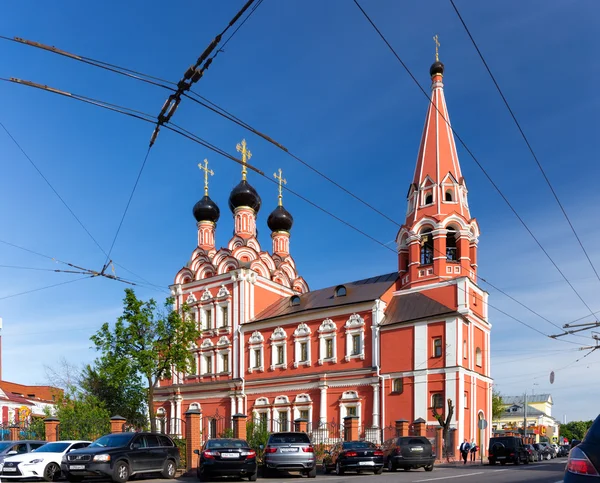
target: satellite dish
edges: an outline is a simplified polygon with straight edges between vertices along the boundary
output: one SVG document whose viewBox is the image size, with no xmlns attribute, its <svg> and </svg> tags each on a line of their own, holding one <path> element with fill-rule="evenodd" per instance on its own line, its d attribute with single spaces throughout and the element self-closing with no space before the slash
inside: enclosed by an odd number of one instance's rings
<svg viewBox="0 0 600 483">
<path fill-rule="evenodd" d="M 551 371 L 549 378 L 550 382 L 550 384 L 553 384 L 555 379 L 555 375 L 554 371 Z"/>
</svg>

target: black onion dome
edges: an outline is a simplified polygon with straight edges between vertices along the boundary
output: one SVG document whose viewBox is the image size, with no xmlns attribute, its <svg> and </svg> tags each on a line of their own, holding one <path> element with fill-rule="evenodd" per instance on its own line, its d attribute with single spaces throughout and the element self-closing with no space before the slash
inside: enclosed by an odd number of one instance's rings
<svg viewBox="0 0 600 483">
<path fill-rule="evenodd" d="M 242 180 L 238 185 L 234 187 L 229 196 L 229 207 L 232 212 L 234 212 L 236 208 L 244 206 L 252 208 L 257 214 L 261 206 L 261 199 L 257 192 L 246 180 Z"/>
<path fill-rule="evenodd" d="M 436 61 L 430 68 L 430 74 L 432 77 L 437 74 L 439 74 L 443 75 L 444 69 L 444 65 L 442 62 Z"/>
<path fill-rule="evenodd" d="M 267 220 L 267 225 L 273 232 L 278 231 L 287 231 L 289 232 L 292 227 L 293 223 L 293 218 L 291 214 L 282 206 L 277 206 L 270 214 Z"/>
<path fill-rule="evenodd" d="M 195 218 L 198 222 L 203 221 L 210 221 L 216 223 L 220 216 L 220 209 L 212 199 L 207 195 L 206 195 L 194 205 L 193 210 L 193 214 Z"/>
</svg>

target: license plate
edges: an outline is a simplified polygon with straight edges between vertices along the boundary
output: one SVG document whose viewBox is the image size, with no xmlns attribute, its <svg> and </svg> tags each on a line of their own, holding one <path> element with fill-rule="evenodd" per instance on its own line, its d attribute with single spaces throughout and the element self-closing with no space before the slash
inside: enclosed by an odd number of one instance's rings
<svg viewBox="0 0 600 483">
<path fill-rule="evenodd" d="M 16 468 L 8 467 L 4 467 L 3 470 L 3 472 L 16 472 Z"/>
<path fill-rule="evenodd" d="M 279 452 L 286 453 L 298 452 L 298 448 L 281 448 Z"/>
<path fill-rule="evenodd" d="M 359 465 L 364 466 L 370 466 L 374 465 L 374 462 L 372 461 L 361 461 L 360 460 Z"/>
<path fill-rule="evenodd" d="M 410 451 L 417 451 L 415 452 L 423 451 L 423 447 L 412 447 L 411 446 Z"/>
<path fill-rule="evenodd" d="M 221 457 L 227 459 L 239 458 L 239 454 L 237 453 L 221 453 Z"/>
<path fill-rule="evenodd" d="M 498 460 L 502 460 L 506 458 L 505 456 L 501 456 L 497 457 Z"/>
<path fill-rule="evenodd" d="M 83 470 L 85 469 L 85 465 L 70 465 L 69 468 L 71 470 Z"/>
</svg>

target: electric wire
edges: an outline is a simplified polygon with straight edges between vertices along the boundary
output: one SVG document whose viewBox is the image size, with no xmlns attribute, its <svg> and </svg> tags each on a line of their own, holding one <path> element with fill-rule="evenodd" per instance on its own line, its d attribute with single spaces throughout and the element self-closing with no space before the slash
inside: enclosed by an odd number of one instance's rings
<svg viewBox="0 0 600 483">
<path fill-rule="evenodd" d="M 364 16 L 395 57 L 438 113 L 451 130 L 455 137 L 460 143 L 482 172 L 519 221 L 523 226 L 565 281 L 592 315 L 593 311 L 559 267 L 517 211 L 474 154 L 469 148 L 444 115 L 437 107 L 431 98 L 420 84 L 416 78 L 374 22 L 362 7 L 357 0 L 353 0 Z M 562 329 L 562 327 L 557 328 Z"/>
<path fill-rule="evenodd" d="M 19 84 L 40 89 L 87 103 L 138 119 L 152 123 L 155 121 L 148 119 L 149 114 L 97 100 L 89 97 L 70 93 L 31 82 L 12 78 L 8 79 L 0 78 L 0 80 Z M 373 237 L 364 231 L 358 228 L 293 190 L 283 185 L 283 189 L 298 197 L 324 213 L 330 216 L 388 250 L 397 253 L 394 249 Z M 172 123 L 163 126 L 189 139 L 206 147 L 206 143 L 198 141 L 193 133 Z M 492 305 L 488 301 L 488 306 L 523 325 L 546 337 L 551 337 L 542 331 L 525 322 Z M 232 157 L 219 148 L 211 146 L 210 149 L 222 155 L 239 163 L 243 163 L 241 161 Z M 256 168 L 253 169 L 271 183 L 276 183 L 276 181 L 267 176 L 261 171 Z M 554 339 L 577 345 L 581 345 L 572 341 L 560 339 Z M 543 317 L 533 310 L 528 308 L 533 313 L 543 318 Z M 504 293 L 500 288 L 495 289 Z"/>
<path fill-rule="evenodd" d="M 541 173 L 553 196 L 561 210 L 564 216 L 580 246 L 588 262 L 595 274 L 599 282 L 600 280 L 600 275 L 596 269 L 590 257 L 572 223 L 567 213 L 545 171 L 531 144 L 523 130 L 498 83 L 481 51 L 453 0 L 449 0 L 456 13 L 468 36 L 477 52 L 489 75 L 507 109 L 533 158 Z"/>
<path fill-rule="evenodd" d="M 29 290 L 23 292 L 12 294 L 6 296 L 0 297 L 0 301 L 4 300 L 18 296 L 27 294 L 56 287 L 72 283 L 86 279 L 95 277 L 93 275 L 89 275 L 87 276 L 78 278 L 71 280 L 58 283 Z"/>
</svg>

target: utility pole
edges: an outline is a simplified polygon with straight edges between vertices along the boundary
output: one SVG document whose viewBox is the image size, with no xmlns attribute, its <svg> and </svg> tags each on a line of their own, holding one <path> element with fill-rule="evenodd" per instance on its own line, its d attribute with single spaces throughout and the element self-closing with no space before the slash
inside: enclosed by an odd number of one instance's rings
<svg viewBox="0 0 600 483">
<path fill-rule="evenodd" d="M 526 437 L 527 421 L 527 392 L 525 392 L 524 397 L 524 403 L 523 407 L 524 411 L 523 430 L 523 435 L 524 441 Z"/>
</svg>

